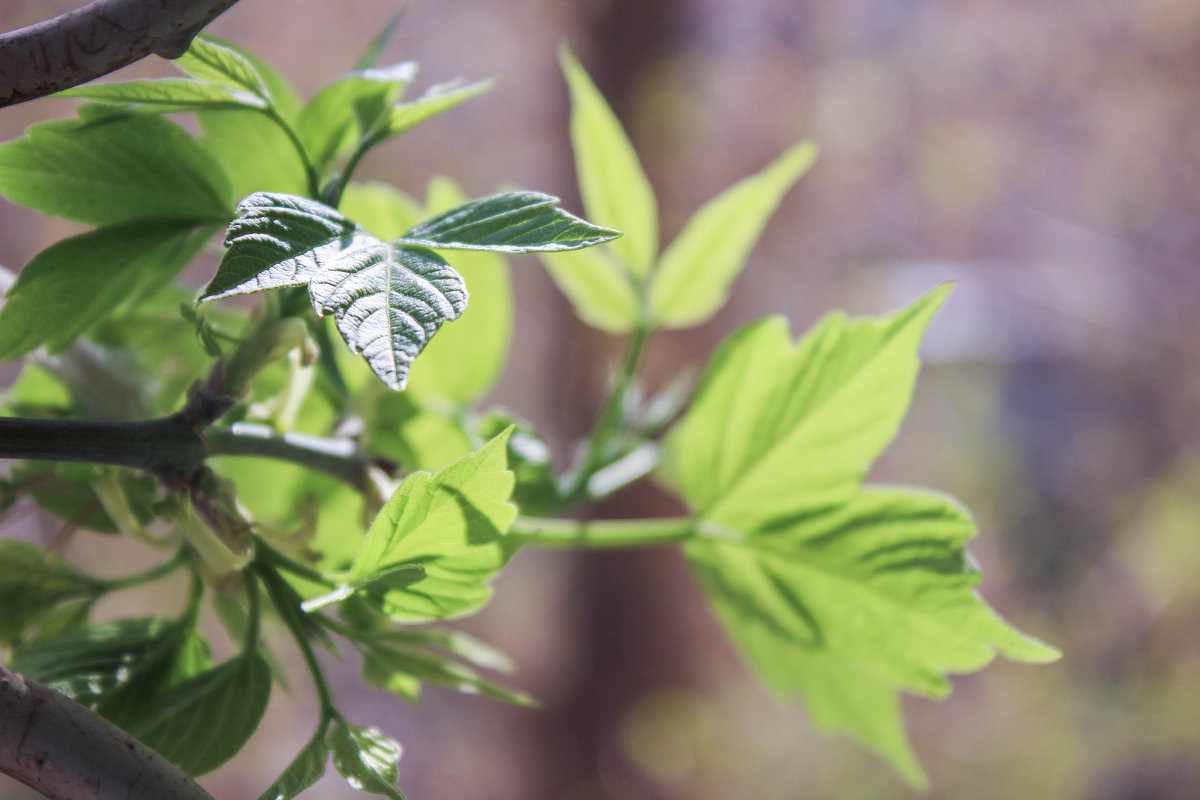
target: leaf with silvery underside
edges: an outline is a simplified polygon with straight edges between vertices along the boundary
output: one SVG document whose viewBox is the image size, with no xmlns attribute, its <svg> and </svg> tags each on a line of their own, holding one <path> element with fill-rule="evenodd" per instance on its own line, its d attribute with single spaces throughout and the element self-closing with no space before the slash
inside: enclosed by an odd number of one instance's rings
<svg viewBox="0 0 1200 800">
<path fill-rule="evenodd" d="M 609 241 L 622 235 L 619 231 L 593 225 L 559 208 L 559 198 L 536 192 L 521 191 L 502 193 L 470 202 L 444 212 L 413 227 L 397 241 L 404 244 L 443 249 L 464 249 L 514 253 L 550 252 L 583 248 Z"/>
<path fill-rule="evenodd" d="M 352 351 L 362 353 L 373 370 L 391 389 L 403 389 L 410 363 L 444 321 L 458 317 L 466 307 L 467 291 L 460 277 L 444 260 L 428 249 L 381 241 L 325 204 L 292 195 L 257 193 L 244 199 L 226 237 L 227 251 L 214 277 L 200 299 L 205 300 L 271 289 L 307 285 L 317 315 L 333 312 L 337 326 Z"/>
</svg>

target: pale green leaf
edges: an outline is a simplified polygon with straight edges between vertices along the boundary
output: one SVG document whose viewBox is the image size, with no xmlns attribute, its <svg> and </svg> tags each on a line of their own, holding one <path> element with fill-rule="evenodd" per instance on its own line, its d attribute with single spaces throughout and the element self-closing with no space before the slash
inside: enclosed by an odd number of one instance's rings
<svg viewBox="0 0 1200 800">
<path fill-rule="evenodd" d="M 196 220 L 224 223 L 228 219 L 232 198 L 228 177 L 206 149 L 176 123 L 157 115 L 133 114 L 99 116 L 98 106 L 81 106 L 79 119 L 58 120 L 31 126 L 24 137 L 0 145 L 0 193 L 12 201 L 50 215 L 95 225 L 109 225 L 142 218 Z"/>
<path fill-rule="evenodd" d="M 396 800 L 405 800 L 403 793 L 397 788 L 398 774 L 398 762 L 403 752 L 400 744 L 373 727 L 363 728 L 350 725 L 340 718 L 335 718 L 329 736 L 334 766 L 354 789 L 382 795 Z"/>
<path fill-rule="evenodd" d="M 395 239 L 418 223 L 424 215 L 421 205 L 413 198 L 388 184 L 377 182 L 360 183 L 352 182 L 343 190 L 338 207 L 340 212 L 380 239 Z"/>
<path fill-rule="evenodd" d="M 294 89 L 278 70 L 251 51 L 225 39 L 205 33 L 199 38 L 230 51 L 243 62 L 248 63 L 268 91 L 266 98 L 280 116 L 287 120 L 294 120 L 299 113 L 301 102 Z"/>
<path fill-rule="evenodd" d="M 108 226 L 58 242 L 34 257 L 12 285 L 0 314 L 0 360 L 10 360 L 43 345 L 52 351 L 64 348 L 99 320 L 115 310 L 129 296 L 148 292 L 170 281 L 191 259 L 214 229 L 197 227 L 188 220 L 146 220 Z"/>
<path fill-rule="evenodd" d="M 300 112 L 297 123 L 297 130 L 318 171 L 324 172 L 337 158 L 345 155 L 362 137 L 376 129 L 417 73 L 417 65 L 412 62 L 403 62 L 383 68 L 369 68 L 348 74 L 321 90 Z"/>
<path fill-rule="evenodd" d="M 570 89 L 572 108 L 570 129 L 575 155 L 578 180 L 587 216 L 597 224 L 624 231 L 626 235 L 612 245 L 613 251 L 633 274 L 640 277 L 648 274 L 658 253 L 658 233 L 657 206 L 652 188 L 620 123 L 575 56 L 565 47 L 560 50 L 560 62 Z"/>
<path fill-rule="evenodd" d="M 290 800 L 314 784 L 323 776 L 330 753 L 330 749 L 325 732 L 321 731 L 317 736 L 310 740 L 279 777 L 260 796 L 257 800 Z"/>
<path fill-rule="evenodd" d="M 687 414 L 670 434 L 666 453 L 669 467 L 684 497 L 703 518 L 742 530 L 752 530 L 775 518 L 830 507 L 847 501 L 856 492 L 872 461 L 892 440 L 907 409 L 919 365 L 917 351 L 924 328 L 950 289 L 943 285 L 903 310 L 883 317 L 849 320 L 840 314 L 829 315 L 794 345 L 783 318 L 771 318 L 750 324 L 725 340 L 714 356 Z"/>
<path fill-rule="evenodd" d="M 249 58 L 231 46 L 204 35 L 200 35 L 194 38 L 188 50 L 180 57 L 174 60 L 175 66 L 193 77 L 213 85 L 248 92 L 270 102 L 271 94 L 263 76 Z"/>
<path fill-rule="evenodd" d="M 407 477 L 374 520 L 356 556 L 349 578 L 352 585 L 399 565 L 414 564 L 425 568 L 426 576 L 416 583 L 387 592 L 380 607 L 391 617 L 405 621 L 422 621 L 467 613 L 481 607 L 491 596 L 486 582 L 502 568 L 510 553 L 504 536 L 517 512 L 509 500 L 513 486 L 513 475 L 506 468 L 506 448 L 509 431 L 504 432 L 475 453 L 464 456 L 435 474 L 416 472 Z"/>
<path fill-rule="evenodd" d="M 260 654 L 252 652 L 238 656 L 172 687 L 155 698 L 154 713 L 124 725 L 127 731 L 190 775 L 204 774 L 223 764 L 239 751 L 257 727 L 266 708 L 271 686 L 270 667 Z"/>
<path fill-rule="evenodd" d="M 462 249 L 512 253 L 551 252 L 584 248 L 620 237 L 621 232 L 593 225 L 558 208 L 559 198 L 536 192 L 521 191 L 503 193 L 472 201 L 426 220 L 407 231 L 399 242 L 409 245 L 446 249 Z"/>
<path fill-rule="evenodd" d="M 733 186 L 701 208 L 662 255 L 653 277 L 651 303 L 656 320 L 665 327 L 686 327 L 700 323 L 717 311 L 726 300 L 729 286 L 741 271 L 764 226 L 789 188 L 810 168 L 817 155 L 817 147 L 810 141 L 804 141 L 791 148 L 765 169 Z"/>
<path fill-rule="evenodd" d="M 264 109 L 267 102 L 256 94 L 186 78 L 163 79 L 91 84 L 78 86 L 60 93 L 65 96 L 77 97 L 110 104 L 133 104 L 150 106 L 162 112 L 236 108 Z"/>
<path fill-rule="evenodd" d="M 361 353 L 386 386 L 403 389 L 410 364 L 444 321 L 457 318 L 466 307 L 467 293 L 459 275 L 431 250 L 380 241 L 328 206 L 297 196 L 257 193 L 239 203 L 239 215 L 230 226 L 226 241 L 228 249 L 215 276 L 203 293 L 202 300 L 271 289 L 307 285 L 317 315 L 333 312 L 338 328 L 352 351 Z"/>
<path fill-rule="evenodd" d="M 541 255 L 540 259 L 557 286 L 571 302 L 578 317 L 587 324 L 610 333 L 627 333 L 635 328 L 639 315 L 637 294 L 629 274 L 612 256 L 608 247 L 596 247 L 574 251 Z"/>
<path fill-rule="evenodd" d="M 308 183 L 304 162 L 293 144 L 276 122 L 260 112 L 251 110 L 198 111 L 196 118 L 204 135 L 203 144 L 222 165 L 232 181 L 235 197 L 241 198 L 255 192 L 264 191 L 302 195 L 307 191 Z"/>
<path fill-rule="evenodd" d="M 418 690 L 413 684 L 425 683 L 443 686 L 467 694 L 480 694 L 511 703 L 528 707 L 537 705 L 532 699 L 523 693 L 503 688 L 481 677 L 474 669 L 441 656 L 393 641 L 374 639 L 360 645 L 364 655 L 363 676 L 368 683 L 393 692 L 411 701 L 415 700 Z"/>
<path fill-rule="evenodd" d="M 459 318 L 442 329 L 412 366 L 407 391 L 417 397 L 442 399 L 463 407 L 468 406 L 487 393 L 504 370 L 512 332 L 513 300 L 508 264 L 502 256 L 486 252 L 464 252 L 453 255 L 453 266 L 462 278 L 471 296 L 471 303 Z M 447 179 L 436 179 L 429 186 L 427 214 L 435 214 L 466 202 L 461 190 Z"/>
<path fill-rule="evenodd" d="M 371 136 L 372 143 L 376 144 L 402 133 L 469 100 L 482 94 L 491 89 L 496 81 L 489 79 L 461 86 L 456 82 L 433 85 L 420 97 L 413 101 L 394 105 Z"/>
<path fill-rule="evenodd" d="M 846 731 L 885 755 L 914 784 L 923 780 L 899 726 L 897 690 L 907 690 L 941 698 L 951 691 L 944 674 L 970 672 L 987 665 L 997 651 L 1016 660 L 1042 662 L 1056 659 L 1056 651 L 1009 628 L 974 592 L 980 578 L 962 546 L 976 531 L 969 516 L 953 500 L 931 493 L 904 489 L 866 488 L 841 507 L 784 520 L 741 536 L 704 538 L 687 544 L 686 553 L 728 631 L 765 680 L 783 698 L 799 693 L 813 709 L 814 719 L 826 728 Z"/>
</svg>

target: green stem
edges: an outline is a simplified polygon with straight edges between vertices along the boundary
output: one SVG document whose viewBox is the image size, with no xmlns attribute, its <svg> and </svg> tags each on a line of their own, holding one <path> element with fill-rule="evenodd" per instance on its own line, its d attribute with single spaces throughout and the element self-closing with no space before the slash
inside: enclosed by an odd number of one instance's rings
<svg viewBox="0 0 1200 800">
<path fill-rule="evenodd" d="M 150 583 L 160 579 L 176 571 L 187 563 L 189 556 L 186 548 L 180 548 L 171 558 L 159 565 L 145 571 L 104 582 L 103 587 L 104 591 L 114 591 L 126 589 Z"/>
<path fill-rule="evenodd" d="M 290 432 L 279 434 L 264 426 L 240 423 L 229 427 L 211 426 L 204 431 L 211 455 L 263 457 L 286 461 L 331 475 L 353 486 L 361 488 L 365 480 L 366 462 L 353 440 L 341 438 L 325 438 Z"/>
<path fill-rule="evenodd" d="M 681 517 L 673 518 L 626 520 L 594 520 L 586 521 L 517 517 L 510 530 L 531 546 L 557 548 L 624 548 L 672 544 L 696 538 L 698 534 L 695 520 Z"/>
<path fill-rule="evenodd" d="M 584 454 L 572 472 L 563 493 L 563 507 L 576 504 L 588 498 L 586 489 L 588 481 L 601 464 L 612 437 L 617 433 L 623 421 L 628 394 L 641 363 L 651 330 L 650 324 L 639 324 L 634 331 L 612 389 L 600 414 Z"/>
<path fill-rule="evenodd" d="M 320 191 L 319 178 L 306 148 L 295 129 L 273 106 L 268 106 L 265 112 L 283 132 L 289 140 L 303 164 L 305 169 L 309 195 L 313 200 L 320 200 Z"/>
<path fill-rule="evenodd" d="M 338 716 L 334 705 L 333 698 L 321 667 L 316 657 L 300 617 L 302 613 L 300 609 L 284 602 L 271 591 L 271 582 L 265 581 L 273 603 L 296 643 L 312 679 L 321 707 L 322 717 Z M 272 569 L 260 563 L 253 568 L 260 571 Z"/>
<path fill-rule="evenodd" d="M 248 616 L 247 627 L 243 644 L 243 651 L 249 653 L 254 652 L 259 645 L 259 638 L 261 615 L 258 580 L 253 570 L 244 571 L 245 588 L 248 606 L 247 611 Z"/>
</svg>

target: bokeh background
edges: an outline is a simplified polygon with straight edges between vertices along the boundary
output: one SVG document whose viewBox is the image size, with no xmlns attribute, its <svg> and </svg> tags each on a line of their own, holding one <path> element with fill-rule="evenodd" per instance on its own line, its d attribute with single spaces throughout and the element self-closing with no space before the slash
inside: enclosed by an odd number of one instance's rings
<svg viewBox="0 0 1200 800">
<path fill-rule="evenodd" d="M 1192 0 L 824 0 L 415 0 L 385 56 L 420 61 L 423 85 L 454 77 L 502 76 L 496 90 L 372 154 L 359 173 L 419 193 L 430 176 L 447 172 L 479 195 L 510 183 L 557 193 L 579 211 L 567 130 L 567 94 L 555 61 L 559 42 L 571 42 L 629 130 L 657 192 L 667 240 L 702 202 L 806 135 L 822 144 L 821 162 L 783 202 L 724 311 L 698 330 L 659 336 L 648 355 L 651 385 L 701 363 L 721 337 L 752 317 L 782 312 L 800 331 L 833 306 L 864 314 L 891 310 L 948 278 L 958 286 L 930 331 L 911 417 L 872 478 L 935 487 L 961 497 L 981 522 L 972 550 L 985 569 L 985 596 L 1019 626 L 1062 647 L 1065 658 L 1049 668 L 1005 664 L 959 679 L 949 701 L 907 700 L 911 734 L 934 783 L 929 798 L 1162 800 L 1200 797 L 1200 228 L 1200 4 Z M 512 682 L 543 702 L 540 712 L 430 689 L 419 709 L 359 686 L 355 663 L 333 664 L 335 693 L 354 721 L 375 723 L 407 744 L 401 785 L 413 800 L 768 800 L 914 797 L 884 765 L 851 744 L 815 733 L 798 705 L 778 705 L 754 680 L 721 633 L 676 551 L 626 553 L 524 553 L 500 579 L 495 603 L 462 625 L 511 653 L 520 667 Z M 535 423 L 560 450 L 587 432 L 622 342 L 581 326 L 534 260 L 514 263 L 519 313 L 510 368 L 492 397 Z M 395 0 L 243 0 L 210 28 L 263 54 L 307 93 L 353 65 L 362 46 L 396 10 Z M 314 713 L 302 671 L 291 694 L 277 696 L 252 748 L 204 782 L 219 798 L 254 798 L 309 735 Z M 15 269 L 69 228 L 0 202 L 0 263 Z M 0 111 L 0 139 L 14 138 L 30 123 L 68 113 L 71 103 L 50 99 Z M 595 512 L 606 517 L 672 513 L 670 501 L 644 487 L 624 492 Z M 0 28 L 10 30 L 76 6 L 69 0 L 10 0 L 0 7 Z M 32 518 L 2 534 L 50 538 L 60 524 Z M 332 799 L 357 795 L 332 778 L 305 795 Z M 167 75 L 166 64 L 146 62 L 125 75 Z M 80 539 L 71 550 L 95 561 L 105 554 Z M 27 797 L 24 788 L 0 782 L 0 797 Z"/>
</svg>

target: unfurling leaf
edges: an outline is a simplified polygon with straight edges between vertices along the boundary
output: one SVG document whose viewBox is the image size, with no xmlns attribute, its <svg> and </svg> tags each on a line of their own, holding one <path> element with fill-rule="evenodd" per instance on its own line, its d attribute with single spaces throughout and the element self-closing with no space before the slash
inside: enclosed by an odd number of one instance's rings
<svg viewBox="0 0 1200 800">
<path fill-rule="evenodd" d="M 901 689 L 940 697 L 950 691 L 944 673 L 978 670 L 998 652 L 1026 662 L 1053 660 L 1057 652 L 1008 628 L 974 592 L 980 580 L 962 545 L 976 530 L 969 517 L 949 498 L 915 490 L 862 488 L 862 481 L 871 462 L 891 440 L 908 405 L 918 367 L 917 351 L 923 330 L 949 289 L 944 286 L 889 317 L 848 321 L 840 315 L 826 318 L 794 346 L 782 319 L 754 323 L 731 336 L 716 354 L 690 410 L 668 438 L 669 479 L 696 512 L 700 537 L 686 545 L 686 554 L 728 632 L 769 686 L 783 697 L 801 694 L 819 726 L 848 733 L 884 755 L 914 785 L 925 780 L 903 732 L 897 693 Z"/>
</svg>

